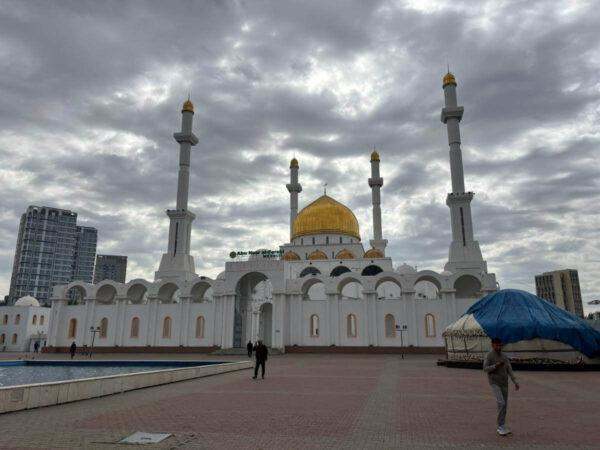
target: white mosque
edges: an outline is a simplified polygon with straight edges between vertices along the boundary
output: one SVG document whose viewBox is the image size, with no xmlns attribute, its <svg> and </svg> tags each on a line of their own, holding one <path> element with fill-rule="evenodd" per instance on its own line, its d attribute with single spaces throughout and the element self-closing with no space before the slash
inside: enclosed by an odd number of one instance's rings
<svg viewBox="0 0 600 450">
<path fill-rule="evenodd" d="M 443 78 L 445 104 L 440 116 L 448 131 L 452 188 L 446 199 L 450 212 L 452 235 L 448 260 L 442 272 L 419 270 L 405 264 L 396 267 L 386 253 L 386 241 L 382 234 L 380 195 L 383 179 L 380 175 L 380 156 L 375 150 L 371 155 L 371 177 L 367 180 L 372 192 L 374 236 L 367 246 L 361 239 L 358 221 L 350 209 L 326 194 L 317 198 L 298 212 L 298 196 L 302 189 L 299 179 L 299 162 L 292 158 L 290 168 L 290 241 L 280 246 L 280 252 L 256 252 L 244 260 L 235 259 L 225 264 L 225 270 L 215 279 L 197 275 L 190 251 L 191 228 L 195 215 L 188 210 L 190 150 L 198 141 L 192 130 L 194 107 L 189 100 L 183 104 L 181 130 L 173 135 L 180 147 L 178 186 L 176 209 L 166 211 L 170 221 L 168 248 L 152 281 L 137 278 L 124 284 L 106 280 L 95 285 L 77 281 L 54 288 L 48 337 L 49 350 L 64 351 L 75 341 L 78 346 L 91 345 L 110 351 L 204 351 L 244 347 L 248 341 L 263 340 L 267 345 L 283 351 L 397 351 L 402 347 L 417 347 L 419 351 L 439 351 L 445 345 L 441 332 L 479 298 L 497 288 L 495 275 L 488 272 L 478 244 L 474 237 L 470 206 L 474 194 L 465 190 L 459 128 L 464 108 L 457 106 L 455 77 L 449 71 Z M 80 300 L 73 302 L 72 290 L 78 291 Z"/>
</svg>

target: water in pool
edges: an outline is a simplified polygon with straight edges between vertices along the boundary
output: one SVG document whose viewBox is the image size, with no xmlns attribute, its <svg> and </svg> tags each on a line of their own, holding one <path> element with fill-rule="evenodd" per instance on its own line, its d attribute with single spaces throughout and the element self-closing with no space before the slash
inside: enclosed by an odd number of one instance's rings
<svg viewBox="0 0 600 450">
<path fill-rule="evenodd" d="M 13 362 L 0 362 L 0 387 L 77 379 L 157 370 L 214 364 L 215 362 L 202 362 L 152 361 L 98 361 L 82 362 L 60 361 L 17 361 Z"/>
</svg>

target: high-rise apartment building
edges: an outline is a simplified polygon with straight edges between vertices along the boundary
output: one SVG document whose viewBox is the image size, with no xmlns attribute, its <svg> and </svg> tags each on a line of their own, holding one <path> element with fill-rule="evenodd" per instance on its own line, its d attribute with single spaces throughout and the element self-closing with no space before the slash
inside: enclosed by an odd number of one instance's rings
<svg viewBox="0 0 600 450">
<path fill-rule="evenodd" d="M 535 276 L 536 292 L 538 296 L 578 316 L 583 318 L 583 307 L 580 287 L 577 270 L 568 269 L 547 272 Z"/>
<path fill-rule="evenodd" d="M 103 280 L 107 279 L 122 283 L 125 283 L 127 264 L 127 256 L 111 255 L 97 255 L 96 260 L 94 276 L 94 284 L 98 283 Z"/>
<path fill-rule="evenodd" d="M 96 255 L 97 239 L 97 229 L 92 227 L 76 226 L 76 238 L 74 266 L 73 280 L 82 280 L 92 284 L 94 273 L 94 264 Z"/>
<path fill-rule="evenodd" d="M 67 210 L 41 206 L 29 206 L 21 218 L 12 272 L 8 303 L 12 304 L 21 297 L 28 295 L 35 297 L 43 305 L 47 305 L 54 285 L 68 283 L 80 275 L 88 282 L 92 281 L 93 268 L 97 231 L 93 228 L 76 226 L 77 213 Z M 90 251 L 94 253 L 91 258 L 92 266 L 90 271 L 88 259 Z M 79 255 L 83 257 L 79 263 Z M 77 228 L 89 230 L 84 231 Z"/>
</svg>

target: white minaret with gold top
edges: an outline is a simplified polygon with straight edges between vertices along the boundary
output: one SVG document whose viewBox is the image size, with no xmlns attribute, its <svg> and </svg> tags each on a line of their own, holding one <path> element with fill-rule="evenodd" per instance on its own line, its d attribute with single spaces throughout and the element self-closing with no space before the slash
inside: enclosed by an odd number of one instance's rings
<svg viewBox="0 0 600 450">
<path fill-rule="evenodd" d="M 462 269 L 477 269 L 487 273 L 487 265 L 482 256 L 479 244 L 474 237 L 470 204 L 474 196 L 473 192 L 465 192 L 464 174 L 463 167 L 459 123 L 462 118 L 464 108 L 457 105 L 456 88 L 457 84 L 454 75 L 449 72 L 443 77 L 443 87 L 445 99 L 445 105 L 441 113 L 441 121 L 447 125 L 447 129 L 450 152 L 450 161 L 452 192 L 448 194 L 446 202 L 450 210 L 451 217 L 452 239 L 449 252 L 449 259 L 444 269 L 453 272 Z"/>
<path fill-rule="evenodd" d="M 370 241 L 371 246 L 375 249 L 381 250 L 381 252 L 385 252 L 387 241 L 382 238 L 382 231 L 381 204 L 380 190 L 383 185 L 383 179 L 380 175 L 380 170 L 379 166 L 380 162 L 380 157 L 378 152 L 374 150 L 371 155 L 371 178 L 369 178 L 368 183 L 371 188 L 372 193 L 373 225 L 373 240 Z"/>
<path fill-rule="evenodd" d="M 302 187 L 298 180 L 298 174 L 299 166 L 297 158 L 293 158 L 290 163 L 290 183 L 286 185 L 287 188 L 290 194 L 290 240 L 292 239 L 294 222 L 297 216 L 298 212 L 298 194 L 302 191 Z"/>
<path fill-rule="evenodd" d="M 191 233 L 192 225 L 195 215 L 188 210 L 189 179 L 191 147 L 198 143 L 198 139 L 192 131 L 194 108 L 192 103 L 189 99 L 183 104 L 182 113 L 182 122 L 181 131 L 174 133 L 174 137 L 180 146 L 176 210 L 167 210 L 167 215 L 170 219 L 168 250 L 162 257 L 159 269 L 155 274 L 155 279 L 188 279 L 196 277 L 194 261 L 190 253 Z"/>
</svg>

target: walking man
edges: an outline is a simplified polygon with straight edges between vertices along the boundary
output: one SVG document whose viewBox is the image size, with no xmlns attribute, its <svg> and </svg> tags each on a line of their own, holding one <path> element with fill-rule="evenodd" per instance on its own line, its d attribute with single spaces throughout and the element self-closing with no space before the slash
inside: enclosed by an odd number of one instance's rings
<svg viewBox="0 0 600 450">
<path fill-rule="evenodd" d="M 247 345 L 248 358 L 251 358 L 252 356 L 253 349 L 253 345 L 251 341 L 249 341 Z"/>
<path fill-rule="evenodd" d="M 489 383 L 495 395 L 497 404 L 497 433 L 501 436 L 505 436 L 511 433 L 505 426 L 505 419 L 507 410 L 508 394 L 508 376 L 515 385 L 515 390 L 519 390 L 520 387 L 513 372 L 509 359 L 502 353 L 502 341 L 498 338 L 492 338 L 492 350 L 486 356 L 483 366 L 483 370 L 487 373 Z"/>
<path fill-rule="evenodd" d="M 75 341 L 73 341 L 70 347 L 70 351 L 71 359 L 73 359 L 75 355 L 77 346 L 76 345 Z"/>
<path fill-rule="evenodd" d="M 259 366 L 261 366 L 262 370 L 262 379 L 264 379 L 265 373 L 265 364 L 268 358 L 268 350 L 266 346 L 262 342 L 262 340 L 259 340 L 257 345 L 255 349 L 255 354 L 256 362 L 253 380 L 257 378 Z"/>
</svg>

